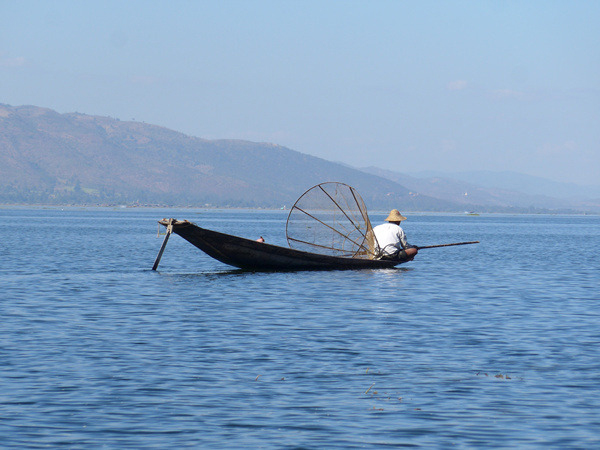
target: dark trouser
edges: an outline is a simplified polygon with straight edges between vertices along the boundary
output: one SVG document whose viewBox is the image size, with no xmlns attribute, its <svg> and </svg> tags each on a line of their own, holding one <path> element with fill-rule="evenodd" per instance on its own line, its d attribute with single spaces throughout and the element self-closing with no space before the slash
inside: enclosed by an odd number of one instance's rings
<svg viewBox="0 0 600 450">
<path fill-rule="evenodd" d="M 408 259 L 408 256 L 405 250 L 399 250 L 394 253 L 390 255 L 385 255 L 381 257 L 382 260 L 386 260 L 403 261 Z"/>
</svg>

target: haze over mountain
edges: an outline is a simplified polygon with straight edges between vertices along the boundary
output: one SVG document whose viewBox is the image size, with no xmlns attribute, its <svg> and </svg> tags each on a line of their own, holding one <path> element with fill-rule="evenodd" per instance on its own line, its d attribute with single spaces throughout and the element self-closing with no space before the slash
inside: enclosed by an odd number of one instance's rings
<svg viewBox="0 0 600 450">
<path fill-rule="evenodd" d="M 428 171 L 419 172 L 414 175 L 420 178 L 435 178 L 439 177 L 452 179 L 466 182 L 486 188 L 494 188 L 503 189 L 520 192 L 531 195 L 540 195 L 548 197 L 570 199 L 580 199 L 587 200 L 600 198 L 600 172 L 597 185 L 583 185 L 572 183 L 557 182 L 545 178 L 522 174 L 512 171 L 487 171 L 472 171 L 450 172 Z"/>
<path fill-rule="evenodd" d="M 462 211 L 469 208 L 484 211 L 530 211 L 536 208 L 559 209 L 574 209 L 574 203 L 531 197 L 524 199 L 515 193 L 470 185 L 454 180 L 425 180 L 375 169 L 360 170 L 271 144 L 232 140 L 208 140 L 190 136 L 155 125 L 76 113 L 60 114 L 53 110 L 31 106 L 0 105 L 0 203 L 49 204 L 158 204 L 203 206 L 268 207 L 290 206 L 308 188 L 323 181 L 341 181 L 352 185 L 361 193 L 369 209 L 384 209 L 396 208 L 413 211 Z M 584 210 L 593 211 L 598 205 L 592 202 Z"/>
<path fill-rule="evenodd" d="M 426 172 L 417 173 L 413 176 L 372 167 L 362 169 L 362 170 L 398 183 L 422 194 L 466 205 L 480 205 L 486 210 L 511 208 L 524 209 L 539 208 L 551 210 L 568 209 L 591 212 L 600 212 L 600 187 L 592 186 L 585 187 L 569 183 L 560 183 L 545 179 L 512 172 L 500 172 L 476 171 L 456 173 Z"/>
</svg>

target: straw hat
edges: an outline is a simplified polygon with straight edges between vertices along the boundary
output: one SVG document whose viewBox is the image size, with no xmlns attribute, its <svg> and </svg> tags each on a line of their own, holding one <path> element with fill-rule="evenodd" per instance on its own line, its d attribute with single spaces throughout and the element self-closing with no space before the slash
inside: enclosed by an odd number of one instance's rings
<svg viewBox="0 0 600 450">
<path fill-rule="evenodd" d="M 393 209 L 385 220 L 385 221 L 392 222 L 400 222 L 407 219 L 405 218 L 407 217 L 402 216 L 400 212 L 396 209 Z"/>
</svg>

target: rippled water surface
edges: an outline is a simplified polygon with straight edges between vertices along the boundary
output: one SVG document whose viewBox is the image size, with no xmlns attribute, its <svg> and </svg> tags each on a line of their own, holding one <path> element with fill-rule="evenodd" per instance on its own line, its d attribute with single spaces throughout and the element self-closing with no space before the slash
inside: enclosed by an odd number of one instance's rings
<svg viewBox="0 0 600 450">
<path fill-rule="evenodd" d="M 157 238 L 157 218 L 189 219 L 205 227 L 249 238 L 264 236 L 268 242 L 285 245 L 285 211 L 241 211 L 134 209 L 45 209 L 3 208 L 0 213 L 4 227 L 0 242 L 0 441 L 4 447 L 131 448 L 377 448 L 387 446 L 444 447 L 573 447 L 592 448 L 600 446 L 600 333 L 599 292 L 600 218 L 580 216 L 436 215 L 411 214 L 404 226 L 409 242 L 420 245 L 479 240 L 479 245 L 422 250 L 414 261 L 394 270 L 279 273 L 252 273 L 235 270 L 213 260 L 175 235 L 170 240 L 157 273 L 150 270 L 163 238 Z M 371 215 L 375 224 L 386 218 L 384 213 Z"/>
</svg>

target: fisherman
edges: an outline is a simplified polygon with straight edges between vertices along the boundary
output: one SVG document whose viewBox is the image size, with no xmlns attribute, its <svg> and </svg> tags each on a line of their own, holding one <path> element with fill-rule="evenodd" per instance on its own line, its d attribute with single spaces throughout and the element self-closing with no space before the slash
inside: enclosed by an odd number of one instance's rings
<svg viewBox="0 0 600 450">
<path fill-rule="evenodd" d="M 385 220 L 387 222 L 372 228 L 379 248 L 380 259 L 406 261 L 411 261 L 418 252 L 418 247 L 408 244 L 403 230 L 400 226 L 400 222 L 407 219 L 397 209 L 393 209 Z"/>
</svg>

